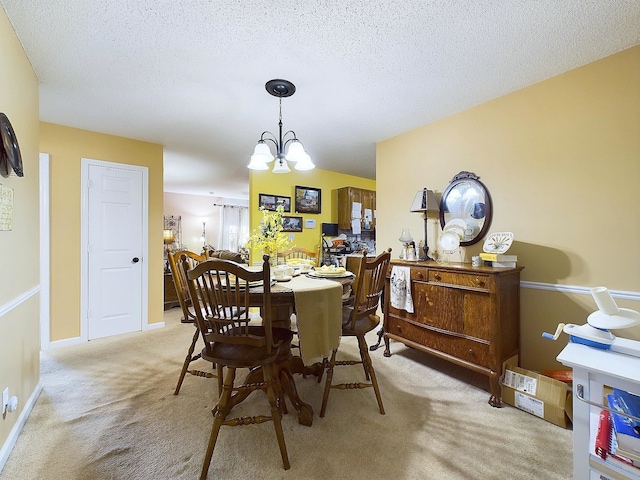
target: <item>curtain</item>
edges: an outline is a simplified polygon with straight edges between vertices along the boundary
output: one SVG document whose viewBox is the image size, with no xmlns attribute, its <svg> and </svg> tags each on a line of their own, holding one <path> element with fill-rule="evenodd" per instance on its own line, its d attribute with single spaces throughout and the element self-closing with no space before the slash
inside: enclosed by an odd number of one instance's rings
<svg viewBox="0 0 640 480">
<path fill-rule="evenodd" d="M 249 222 L 248 207 L 225 205 L 222 208 L 222 215 L 220 215 L 220 230 L 222 233 L 219 237 L 217 249 L 223 249 L 235 252 L 239 252 L 241 248 L 245 245 L 249 238 Z"/>
</svg>

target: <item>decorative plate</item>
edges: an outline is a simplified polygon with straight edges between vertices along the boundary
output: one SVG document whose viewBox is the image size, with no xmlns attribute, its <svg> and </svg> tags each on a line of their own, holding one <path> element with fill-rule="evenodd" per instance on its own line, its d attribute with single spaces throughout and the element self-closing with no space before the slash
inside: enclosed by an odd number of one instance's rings
<svg viewBox="0 0 640 480">
<path fill-rule="evenodd" d="M 467 226 L 467 222 L 465 220 L 458 218 L 454 218 L 449 220 L 443 229 L 445 231 L 449 228 L 451 228 L 455 226 L 460 227 L 463 231 L 466 230 Z"/>
<path fill-rule="evenodd" d="M 439 244 L 444 251 L 449 252 L 454 251 L 459 248 L 460 244 L 460 240 L 461 236 L 451 231 L 448 231 L 443 233 L 439 240 Z"/>
<path fill-rule="evenodd" d="M 447 223 L 443 229 L 443 232 L 451 232 L 457 234 L 461 238 L 463 238 L 467 229 L 467 224 L 464 220 L 458 219 L 452 219 Z"/>
<path fill-rule="evenodd" d="M 8 118 L 4 113 L 0 113 L 0 134 L 2 141 L 0 147 L 0 154 L 8 161 L 8 165 L 13 169 L 17 176 L 22 177 L 24 176 L 21 155 L 16 136 L 12 126 Z M 7 174 L 10 172 L 7 166 Z"/>
<path fill-rule="evenodd" d="M 502 254 L 506 252 L 510 247 L 512 243 L 514 236 L 512 232 L 498 232 L 489 234 L 483 245 L 483 251 L 487 253 L 495 253 Z"/>
</svg>

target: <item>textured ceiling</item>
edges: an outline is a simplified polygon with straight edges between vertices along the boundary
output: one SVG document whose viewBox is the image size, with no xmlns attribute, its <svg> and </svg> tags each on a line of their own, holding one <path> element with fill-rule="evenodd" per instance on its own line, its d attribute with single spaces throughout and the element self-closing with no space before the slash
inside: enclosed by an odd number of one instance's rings
<svg viewBox="0 0 640 480">
<path fill-rule="evenodd" d="M 262 130 L 277 131 L 278 100 L 267 93 L 263 84 L 274 77 L 292 81 L 297 87 L 295 95 L 282 101 L 284 130 L 294 129 L 317 167 L 375 179 L 375 143 L 464 109 L 572 69 L 640 43 L 640 0 L 406 0 L 400 1 L 288 0 L 0 0 L 40 80 L 40 114 L 44 121 L 163 144 L 165 148 L 165 191 L 246 199 L 248 192 L 248 172 L 246 165 Z"/>
</svg>

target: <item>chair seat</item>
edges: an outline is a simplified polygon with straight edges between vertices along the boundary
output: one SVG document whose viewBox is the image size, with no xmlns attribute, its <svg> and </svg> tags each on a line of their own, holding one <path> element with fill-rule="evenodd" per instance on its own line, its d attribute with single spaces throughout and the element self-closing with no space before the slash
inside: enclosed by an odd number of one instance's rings
<svg viewBox="0 0 640 480">
<path fill-rule="evenodd" d="M 290 343 L 293 337 L 293 333 L 291 330 L 282 328 L 272 328 L 273 341 L 279 347 L 268 353 L 266 346 L 256 347 L 248 345 L 234 344 L 230 344 L 218 342 L 213 342 L 210 352 L 206 353 L 206 348 L 202 350 L 201 356 L 205 360 L 227 366 L 239 368 L 249 368 L 262 365 L 272 362 L 278 357 L 282 355 L 281 349 L 290 349 Z M 259 336 L 264 336 L 264 326 L 248 326 L 249 334 Z"/>
<path fill-rule="evenodd" d="M 351 328 L 350 318 L 352 307 L 343 308 L 342 317 L 342 336 L 353 336 L 364 335 L 377 327 L 380 323 L 380 317 L 376 315 L 370 315 L 356 320 L 354 328 Z"/>
</svg>

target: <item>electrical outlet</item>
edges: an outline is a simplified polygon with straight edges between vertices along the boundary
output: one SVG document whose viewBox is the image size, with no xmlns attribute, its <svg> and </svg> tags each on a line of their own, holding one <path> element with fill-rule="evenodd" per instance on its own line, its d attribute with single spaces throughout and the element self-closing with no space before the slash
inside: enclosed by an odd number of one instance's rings
<svg viewBox="0 0 640 480">
<path fill-rule="evenodd" d="M 3 390 L 2 397 L 2 414 L 5 415 L 6 413 L 7 406 L 9 402 L 9 388 L 7 387 Z"/>
</svg>

